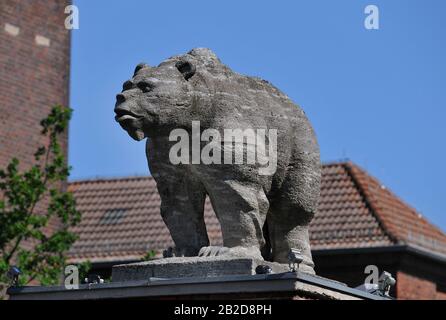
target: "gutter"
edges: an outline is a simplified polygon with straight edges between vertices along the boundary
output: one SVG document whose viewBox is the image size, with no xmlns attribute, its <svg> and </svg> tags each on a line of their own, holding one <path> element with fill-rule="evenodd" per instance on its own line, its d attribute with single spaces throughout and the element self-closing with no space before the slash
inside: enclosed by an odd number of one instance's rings
<svg viewBox="0 0 446 320">
<path fill-rule="evenodd" d="M 402 245 L 384 246 L 376 247 L 350 248 L 328 249 L 320 249 L 312 250 L 312 254 L 315 256 L 344 255 L 349 254 L 362 254 L 385 253 L 408 253 L 440 263 L 446 265 L 446 255 L 441 254 L 415 245 L 404 244 Z"/>
</svg>

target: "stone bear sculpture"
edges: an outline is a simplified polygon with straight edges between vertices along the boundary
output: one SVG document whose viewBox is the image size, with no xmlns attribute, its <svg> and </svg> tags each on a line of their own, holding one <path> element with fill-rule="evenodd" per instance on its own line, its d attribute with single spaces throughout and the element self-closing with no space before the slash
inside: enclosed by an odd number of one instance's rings
<svg viewBox="0 0 446 320">
<path fill-rule="evenodd" d="M 304 258 L 300 268 L 307 272 L 314 272 L 309 241 L 308 227 L 317 209 L 320 189 L 320 159 L 318 143 L 311 125 L 302 109 L 296 105 L 284 94 L 265 80 L 238 74 L 223 64 L 210 49 L 198 48 L 186 54 L 170 58 L 155 67 L 140 63 L 136 68 L 132 79 L 124 83 L 122 93 L 118 94 L 115 109 L 116 121 L 137 141 L 147 138 L 147 157 L 150 171 L 156 181 L 161 200 L 161 215 L 170 232 L 176 246 L 174 251 L 176 256 L 209 256 L 224 255 L 247 256 L 280 263 L 288 263 L 287 256 L 291 248 L 300 250 Z M 224 247 L 210 247 L 204 219 L 204 204 L 208 195 L 221 226 Z M 265 163 L 244 161 L 259 149 L 256 160 L 269 152 L 271 161 L 276 161 L 271 172 L 260 174 L 259 169 L 264 168 Z M 271 132 L 276 133 L 263 139 L 251 140 L 235 136 L 228 140 L 224 133 L 239 130 L 238 134 L 257 132 Z M 178 150 L 178 138 L 184 138 L 184 132 L 197 139 L 194 146 Z M 225 151 L 235 152 L 239 146 L 243 148 L 243 161 L 228 161 Z M 214 148 L 208 155 L 217 161 L 205 161 L 200 158 L 200 150 L 206 147 L 206 143 Z M 250 149 L 254 143 L 258 148 L 261 140 L 265 142 L 263 148 Z M 180 154 L 180 161 L 171 159 L 173 155 Z M 224 151 L 224 158 L 216 151 Z M 271 148 L 274 141 L 277 148 Z"/>
</svg>

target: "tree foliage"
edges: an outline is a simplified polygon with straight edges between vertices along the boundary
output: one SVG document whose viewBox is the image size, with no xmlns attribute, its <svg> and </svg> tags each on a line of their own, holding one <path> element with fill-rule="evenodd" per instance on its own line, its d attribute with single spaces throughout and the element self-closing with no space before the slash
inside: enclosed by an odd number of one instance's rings
<svg viewBox="0 0 446 320">
<path fill-rule="evenodd" d="M 64 188 L 71 169 L 67 164 L 59 141 L 60 136 L 66 131 L 71 115 L 72 110 L 61 106 L 55 106 L 47 117 L 41 121 L 42 129 L 41 134 L 48 138 L 48 144 L 37 149 L 34 157 L 36 162 L 28 169 L 21 171 L 19 167 L 20 162 L 17 158 L 12 159 L 5 169 L 0 169 L 0 285 L 5 286 L 8 282 L 6 274 L 12 265 L 16 265 L 22 272 L 19 281 L 19 285 L 26 285 L 35 280 L 43 285 L 53 285 L 59 283 L 61 278 L 66 259 L 65 254 L 76 239 L 76 235 L 69 230 L 80 221 L 81 215 L 76 209 L 74 196 Z M 57 219 L 61 224 L 55 231 L 49 232 L 47 226 L 53 219 Z M 45 210 L 37 210 L 43 201 Z"/>
</svg>

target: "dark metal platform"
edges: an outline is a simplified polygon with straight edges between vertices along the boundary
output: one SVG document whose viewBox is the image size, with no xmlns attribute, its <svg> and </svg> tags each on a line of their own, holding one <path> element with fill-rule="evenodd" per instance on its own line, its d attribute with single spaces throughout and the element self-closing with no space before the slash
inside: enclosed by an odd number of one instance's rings
<svg viewBox="0 0 446 320">
<path fill-rule="evenodd" d="M 236 299 L 245 297 L 256 298 L 281 297 L 328 300 L 345 300 L 385 300 L 389 299 L 348 287 L 341 283 L 320 277 L 303 273 L 286 272 L 278 274 L 229 276 L 202 278 L 192 278 L 170 279 L 150 278 L 146 280 L 119 282 L 100 284 L 88 284 L 80 285 L 79 289 L 69 290 L 62 286 L 44 287 L 32 287 L 10 288 L 8 292 L 11 300 L 94 300 L 117 299 L 162 299 L 172 297 L 179 299 L 185 299 L 209 297 Z"/>
</svg>

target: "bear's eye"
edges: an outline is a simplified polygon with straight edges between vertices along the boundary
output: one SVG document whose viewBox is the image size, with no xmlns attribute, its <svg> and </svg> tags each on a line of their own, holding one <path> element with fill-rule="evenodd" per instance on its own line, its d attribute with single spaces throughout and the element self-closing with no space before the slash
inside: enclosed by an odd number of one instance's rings
<svg viewBox="0 0 446 320">
<path fill-rule="evenodd" d="M 133 88 L 134 86 L 133 82 L 129 80 L 127 81 L 123 84 L 123 91 L 129 90 Z"/>
<path fill-rule="evenodd" d="M 148 92 L 152 90 L 154 86 L 152 86 L 154 85 L 145 81 L 142 81 L 137 84 L 137 85 L 140 90 L 144 92 Z"/>
</svg>

